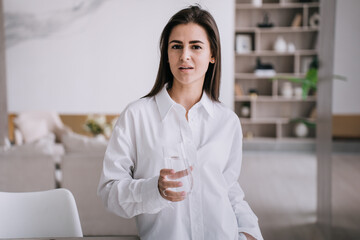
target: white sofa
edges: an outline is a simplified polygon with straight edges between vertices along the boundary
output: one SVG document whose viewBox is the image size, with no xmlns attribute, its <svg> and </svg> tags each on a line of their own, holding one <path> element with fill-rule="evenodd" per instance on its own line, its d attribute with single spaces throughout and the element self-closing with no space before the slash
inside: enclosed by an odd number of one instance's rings
<svg viewBox="0 0 360 240">
<path fill-rule="evenodd" d="M 61 186 L 70 190 L 74 195 L 78 208 L 80 218 L 84 235 L 92 236 L 109 235 L 137 235 L 136 223 L 134 219 L 124 219 L 106 210 L 101 200 L 97 195 L 97 189 L 100 177 L 104 155 L 107 143 L 104 139 L 89 138 L 73 134 L 63 137 L 66 153 L 62 159 L 61 163 L 62 179 Z"/>
<path fill-rule="evenodd" d="M 14 132 L 15 138 L 15 145 L 0 148 L 0 191 L 10 191 L 15 192 L 48 190 L 58 187 L 59 176 L 59 171 L 55 169 L 59 163 L 64 152 L 64 147 L 60 144 L 56 143 L 55 138 L 59 139 L 59 136 L 68 131 L 61 121 L 58 115 L 53 112 L 24 112 L 17 115 L 14 121 L 15 128 Z"/>
<path fill-rule="evenodd" d="M 13 147 L 9 149 L 0 151 L 0 191 L 11 192 L 18 192 L 39 191 L 52 189 L 56 187 L 56 177 L 55 173 L 56 169 L 56 162 L 59 161 L 60 156 L 49 152 L 60 146 L 50 145 L 46 148 L 43 143 L 39 142 L 35 144 L 28 144 L 21 146 Z"/>
<path fill-rule="evenodd" d="M 93 138 L 84 136 L 74 133 L 63 124 L 57 114 L 53 112 L 26 112 L 18 115 L 15 121 L 17 135 L 21 137 L 17 140 L 18 146 L 13 147 L 9 150 L 0 152 L 0 191 L 34 191 L 45 190 L 57 187 L 61 187 L 69 189 L 74 195 L 77 204 L 84 236 L 120 235 L 137 236 L 136 224 L 134 219 L 124 219 L 114 214 L 107 211 L 96 193 L 102 167 L 103 159 L 107 144 L 107 141 L 103 138 Z M 55 137 L 60 143 L 55 144 Z"/>
<path fill-rule="evenodd" d="M 47 190 L 55 188 L 55 168 L 51 158 L 51 156 L 22 157 L 22 158 L 17 157 L 7 156 L 0 155 L 0 191 L 7 192 L 19 192 L 38 191 Z"/>
<path fill-rule="evenodd" d="M 62 174 L 62 187 L 69 189 L 73 193 L 76 200 L 84 235 L 137 235 L 136 225 L 134 219 L 124 219 L 106 210 L 101 200 L 97 195 L 97 187 L 99 182 L 101 170 L 102 168 L 103 154 L 97 153 L 90 154 L 84 153 L 65 154 L 61 164 Z"/>
<path fill-rule="evenodd" d="M 61 159 L 61 155 L 64 154 L 64 147 L 55 143 L 55 138 L 61 134 L 62 130 L 66 130 L 59 117 L 55 112 L 24 112 L 17 115 L 14 122 L 16 128 L 14 132 L 16 146 L 3 147 L 0 151 L 0 191 L 18 192 L 37 191 L 52 189 L 56 187 L 56 165 Z"/>
</svg>

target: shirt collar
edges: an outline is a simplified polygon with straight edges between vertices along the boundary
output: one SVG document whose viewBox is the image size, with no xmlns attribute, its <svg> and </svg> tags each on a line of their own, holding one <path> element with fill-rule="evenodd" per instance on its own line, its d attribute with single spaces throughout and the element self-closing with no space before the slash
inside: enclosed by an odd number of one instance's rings
<svg viewBox="0 0 360 240">
<path fill-rule="evenodd" d="M 204 108 L 208 114 L 212 117 L 214 116 L 214 102 L 209 98 L 208 94 L 204 91 L 201 98 L 199 102 Z"/>
<path fill-rule="evenodd" d="M 165 84 L 161 91 L 155 96 L 155 98 L 160 114 L 162 120 L 164 120 L 166 116 L 170 110 L 176 103 L 169 95 L 167 91 L 167 84 Z M 212 117 L 214 116 L 214 103 L 204 91 L 200 100 L 196 105 L 198 105 L 203 106 L 207 113 Z"/>
<path fill-rule="evenodd" d="M 161 91 L 155 96 L 155 98 L 160 114 L 162 120 L 164 120 L 164 119 L 169 111 L 173 106 L 175 103 L 171 98 L 168 93 L 167 90 L 167 84 L 165 84 Z"/>
</svg>

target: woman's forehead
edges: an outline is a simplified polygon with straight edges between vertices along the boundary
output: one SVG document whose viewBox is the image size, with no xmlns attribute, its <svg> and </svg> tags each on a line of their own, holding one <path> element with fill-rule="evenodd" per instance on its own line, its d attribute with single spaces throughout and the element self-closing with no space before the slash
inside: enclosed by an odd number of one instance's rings
<svg viewBox="0 0 360 240">
<path fill-rule="evenodd" d="M 203 27 L 198 24 L 194 23 L 190 23 L 186 24 L 180 24 L 174 27 L 171 32 L 169 38 L 169 42 L 174 41 L 172 40 L 187 41 L 196 41 L 198 40 L 204 42 L 208 42 L 208 38 L 207 33 Z"/>
</svg>

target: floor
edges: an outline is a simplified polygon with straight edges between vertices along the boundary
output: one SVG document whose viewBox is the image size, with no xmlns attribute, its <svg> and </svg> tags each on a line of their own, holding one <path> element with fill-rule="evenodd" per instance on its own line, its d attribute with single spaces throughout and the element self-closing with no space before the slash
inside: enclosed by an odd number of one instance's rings
<svg viewBox="0 0 360 240">
<path fill-rule="evenodd" d="M 285 152 L 244 152 L 243 165 L 240 180 L 246 195 L 246 199 L 258 217 L 264 239 L 268 240 L 277 239 L 275 240 L 321 239 L 321 235 L 316 226 L 316 157 L 314 153 L 308 152 Z M 333 214 L 333 239 L 360 239 L 360 154 L 340 153 L 342 154 L 333 154 L 333 186 L 332 190 Z"/>
<path fill-rule="evenodd" d="M 332 190 L 333 192 L 332 196 L 333 209 L 334 239 L 353 239 L 360 240 L 360 154 L 355 155 L 349 154 L 333 154 L 333 186 Z"/>
</svg>

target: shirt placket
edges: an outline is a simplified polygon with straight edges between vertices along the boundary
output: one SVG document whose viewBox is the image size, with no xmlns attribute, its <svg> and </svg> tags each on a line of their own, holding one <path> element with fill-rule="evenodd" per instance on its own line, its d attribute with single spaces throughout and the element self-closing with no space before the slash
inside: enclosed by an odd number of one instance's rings
<svg viewBox="0 0 360 240">
<path fill-rule="evenodd" d="M 204 240 L 204 232 L 202 208 L 201 182 L 199 174 L 201 172 L 197 168 L 197 154 L 196 145 L 193 133 L 191 129 L 195 125 L 197 125 L 196 121 L 197 121 L 196 115 L 194 113 L 190 112 L 188 116 L 188 122 L 184 116 L 180 122 L 180 133 L 190 161 L 194 167 L 193 174 L 193 188 L 191 192 L 188 197 L 189 199 L 191 231 L 192 240 Z"/>
</svg>

